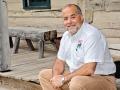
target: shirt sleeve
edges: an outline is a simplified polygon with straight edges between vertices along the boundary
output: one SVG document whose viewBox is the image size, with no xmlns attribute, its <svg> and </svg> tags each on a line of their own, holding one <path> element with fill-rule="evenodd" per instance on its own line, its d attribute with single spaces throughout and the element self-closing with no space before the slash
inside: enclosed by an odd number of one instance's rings
<svg viewBox="0 0 120 90">
<path fill-rule="evenodd" d="M 57 54 L 57 58 L 61 60 L 65 61 L 65 46 L 64 48 L 65 42 L 65 38 L 63 36 L 60 42 L 60 46 Z"/>
<path fill-rule="evenodd" d="M 84 45 L 84 53 L 85 51 L 84 63 L 95 62 L 103 62 L 104 60 L 105 47 L 106 45 L 104 38 L 100 35 L 92 35 L 88 36 L 88 37 L 85 42 Z"/>
</svg>

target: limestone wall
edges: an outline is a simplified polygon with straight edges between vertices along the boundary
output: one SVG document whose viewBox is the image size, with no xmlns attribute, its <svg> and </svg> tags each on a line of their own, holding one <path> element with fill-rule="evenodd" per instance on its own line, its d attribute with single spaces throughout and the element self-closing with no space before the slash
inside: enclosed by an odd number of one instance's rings
<svg viewBox="0 0 120 90">
<path fill-rule="evenodd" d="M 8 0 L 7 2 L 8 6 L 9 24 L 9 26 L 26 26 L 39 27 L 43 26 L 47 27 L 51 29 L 58 29 L 58 31 L 62 31 L 63 25 L 62 26 L 61 12 L 59 11 L 65 4 L 70 3 L 75 3 L 79 5 L 82 9 L 83 13 L 84 16 L 86 21 L 92 24 L 101 30 L 105 35 L 110 43 L 120 43 L 120 0 L 51 0 L 51 9 L 46 9 L 28 10 L 24 10 L 23 7 L 22 0 Z"/>
<path fill-rule="evenodd" d="M 85 12 L 86 16 L 86 20 L 90 22 L 95 26 L 101 30 L 102 30 L 102 31 L 105 35 L 110 43 L 120 43 L 120 0 L 86 0 L 86 9 L 85 7 L 86 14 Z"/>
<path fill-rule="evenodd" d="M 51 9 L 43 9 L 31 10 L 27 10 L 23 9 L 22 0 L 8 0 L 7 2 L 8 6 L 8 10 L 9 22 L 9 26 L 26 26 L 39 27 L 43 26 L 48 27 L 53 29 L 57 29 L 55 28 L 60 29 L 62 26 L 63 28 L 62 22 L 60 9 L 66 4 L 69 3 L 75 3 L 79 4 L 79 1 L 84 1 L 82 0 L 51 0 Z"/>
</svg>

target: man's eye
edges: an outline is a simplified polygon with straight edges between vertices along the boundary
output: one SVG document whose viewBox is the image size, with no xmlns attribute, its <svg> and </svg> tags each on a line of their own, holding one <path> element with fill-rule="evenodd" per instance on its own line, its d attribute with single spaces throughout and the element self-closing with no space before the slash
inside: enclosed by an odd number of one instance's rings
<svg viewBox="0 0 120 90">
<path fill-rule="evenodd" d="M 64 18 L 64 20 L 67 20 L 69 18 Z"/>
<path fill-rule="evenodd" d="M 73 19 L 76 17 L 74 16 L 70 17 Z"/>
</svg>

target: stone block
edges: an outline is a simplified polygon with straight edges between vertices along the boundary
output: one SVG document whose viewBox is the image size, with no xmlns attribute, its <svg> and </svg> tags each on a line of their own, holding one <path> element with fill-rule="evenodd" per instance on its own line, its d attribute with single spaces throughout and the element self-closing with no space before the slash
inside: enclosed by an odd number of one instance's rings
<svg viewBox="0 0 120 90">
<path fill-rule="evenodd" d="M 10 2 L 12 3 L 8 3 L 8 11 L 23 11 L 23 3 L 21 2 L 14 2 L 16 3 Z"/>
<path fill-rule="evenodd" d="M 63 8 L 66 4 L 73 3 L 77 4 L 77 1 L 79 0 L 51 0 L 51 9 L 54 10 Z"/>
<path fill-rule="evenodd" d="M 105 6 L 105 10 L 108 11 L 120 11 L 120 0 L 106 0 Z"/>
<path fill-rule="evenodd" d="M 8 22 L 9 21 L 8 25 L 9 23 L 9 26 L 21 26 L 25 27 L 23 26 L 32 27 L 41 27 L 39 28 L 45 27 L 50 29 L 54 29 L 54 30 L 59 28 L 57 27 L 63 23 L 61 18 L 44 18 L 40 17 L 42 18 L 38 17 L 37 19 L 37 17 L 33 18 L 34 17 L 28 18 L 23 18 L 25 17 L 21 18 L 23 17 L 17 18 L 16 18 L 12 17 L 14 18 L 9 18 Z"/>
<path fill-rule="evenodd" d="M 120 79 L 118 79 L 116 80 L 117 86 L 117 90 L 120 90 Z"/>
<path fill-rule="evenodd" d="M 47 11 L 43 12 L 29 11 L 25 11 L 21 12 L 19 11 L 15 11 L 13 12 L 9 11 L 8 14 L 9 17 L 15 17 L 15 18 L 19 17 L 17 18 L 21 17 L 22 18 L 23 17 L 28 18 L 32 17 L 30 18 L 52 18 L 50 17 L 55 18 L 61 17 L 61 13 L 57 11 Z"/>
<path fill-rule="evenodd" d="M 85 10 L 85 21 L 89 23 L 92 23 L 93 21 L 93 10 Z"/>
<path fill-rule="evenodd" d="M 120 44 L 109 44 L 109 48 L 117 49 L 120 53 L 119 49 L 120 51 Z"/>
<path fill-rule="evenodd" d="M 107 40 L 109 44 L 120 44 L 120 38 L 106 38 L 106 40 Z"/>
<path fill-rule="evenodd" d="M 5 0 L 9 3 L 18 3 L 22 2 L 22 0 Z"/>
<path fill-rule="evenodd" d="M 105 4 L 105 0 L 86 0 L 86 9 L 91 9 L 95 11 L 98 10 L 104 10 L 105 9 L 104 2 Z"/>
<path fill-rule="evenodd" d="M 120 29 L 120 12 L 110 12 L 100 11 L 96 11 L 95 13 L 94 11 L 93 24 L 94 25 L 100 29 Z"/>
<path fill-rule="evenodd" d="M 105 36 L 107 38 L 120 38 L 120 30 L 112 29 L 102 29 L 101 31 Z"/>
<path fill-rule="evenodd" d="M 82 11 L 82 13 L 85 17 L 85 10 L 86 4 L 85 6 L 86 0 L 78 0 L 77 2 L 77 6 L 78 4 L 81 9 Z"/>
<path fill-rule="evenodd" d="M 114 62 L 115 61 L 120 61 L 120 51 L 118 50 L 111 50 L 110 48 L 110 52 L 112 56 Z M 120 85 L 118 82 L 117 84 L 117 88 L 118 86 L 119 85 Z"/>
</svg>

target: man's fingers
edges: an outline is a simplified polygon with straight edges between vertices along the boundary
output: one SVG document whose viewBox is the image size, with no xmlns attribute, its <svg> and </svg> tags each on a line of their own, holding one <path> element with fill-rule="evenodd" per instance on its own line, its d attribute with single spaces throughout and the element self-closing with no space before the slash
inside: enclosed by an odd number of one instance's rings
<svg viewBox="0 0 120 90">
<path fill-rule="evenodd" d="M 53 87 L 56 89 L 60 87 L 57 82 L 52 82 Z"/>
<path fill-rule="evenodd" d="M 54 88 L 58 88 L 62 86 L 63 84 L 63 79 L 62 81 L 63 75 L 59 75 L 57 76 L 56 76 L 50 79 L 50 81 L 52 84 Z"/>
</svg>

